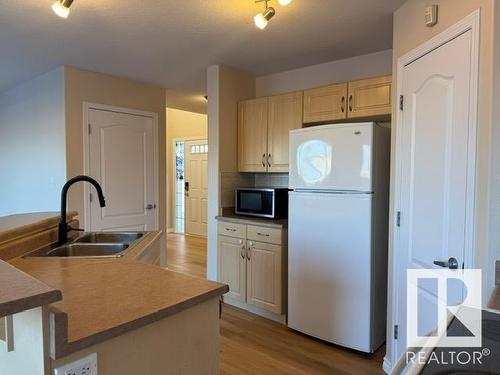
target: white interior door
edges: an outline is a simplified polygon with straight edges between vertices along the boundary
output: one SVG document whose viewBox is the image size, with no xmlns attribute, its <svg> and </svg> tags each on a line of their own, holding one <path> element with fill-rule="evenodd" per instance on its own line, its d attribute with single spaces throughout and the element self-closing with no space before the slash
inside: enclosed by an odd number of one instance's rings
<svg viewBox="0 0 500 375">
<path fill-rule="evenodd" d="M 404 106 L 400 128 L 401 135 L 397 148 L 401 160 L 398 184 L 400 188 L 400 227 L 396 229 L 396 244 L 394 252 L 398 258 L 398 311 L 399 337 L 397 343 L 397 357 L 406 350 L 406 302 L 406 269 L 439 269 L 433 261 L 446 261 L 453 256 L 461 269 L 466 260 L 468 224 L 468 204 L 472 198 L 468 188 L 468 181 L 474 178 L 474 170 L 468 169 L 469 161 L 475 158 L 475 149 L 468 146 L 472 124 L 470 120 L 472 31 L 468 31 L 404 67 L 402 74 L 402 93 L 404 97 Z M 424 336 L 437 327 L 437 283 L 429 281 L 418 285 L 418 334 Z M 457 282 L 448 284 L 448 305 L 461 302 L 464 296 L 463 285 Z"/>
<path fill-rule="evenodd" d="M 106 200 L 106 207 L 101 209 L 94 191 L 90 189 L 90 231 L 138 230 L 156 230 L 158 225 L 155 178 L 155 166 L 154 121 L 153 117 L 95 109 L 88 109 L 88 120 L 90 125 L 89 138 L 89 174 L 101 184 Z"/>
<path fill-rule="evenodd" d="M 207 194 L 208 150 L 207 140 L 198 140 L 196 141 L 187 141 L 185 144 L 185 199 L 186 209 L 185 213 L 186 229 L 187 234 L 202 236 L 207 236 Z"/>
</svg>

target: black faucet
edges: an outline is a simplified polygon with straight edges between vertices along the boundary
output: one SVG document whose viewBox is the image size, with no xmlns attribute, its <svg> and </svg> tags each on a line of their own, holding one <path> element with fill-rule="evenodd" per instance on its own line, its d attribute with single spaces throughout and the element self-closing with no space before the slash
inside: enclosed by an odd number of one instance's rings
<svg viewBox="0 0 500 375">
<path fill-rule="evenodd" d="M 97 192 L 99 201 L 101 207 L 105 207 L 106 204 L 102 189 L 98 182 L 91 177 L 82 175 L 83 176 L 77 176 L 67 181 L 63 187 L 61 193 L 61 212 L 59 225 L 58 230 L 58 244 L 61 245 L 65 244 L 68 240 L 68 233 L 70 229 L 66 222 L 66 218 L 67 196 L 68 189 L 75 183 L 81 181 L 86 181 L 92 184 L 95 188 Z"/>
</svg>

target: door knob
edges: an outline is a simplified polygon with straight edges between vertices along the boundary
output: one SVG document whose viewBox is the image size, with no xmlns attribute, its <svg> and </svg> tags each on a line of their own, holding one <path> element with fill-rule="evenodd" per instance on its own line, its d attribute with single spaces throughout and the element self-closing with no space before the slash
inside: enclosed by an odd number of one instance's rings
<svg viewBox="0 0 500 375">
<path fill-rule="evenodd" d="M 156 208 L 156 205 L 154 204 L 149 204 L 144 208 L 147 210 L 152 210 Z"/>
<path fill-rule="evenodd" d="M 458 269 L 459 264 L 458 263 L 457 259 L 453 257 L 452 257 L 447 261 L 434 261 L 433 263 L 438 266 L 445 268 L 454 269 Z"/>
</svg>

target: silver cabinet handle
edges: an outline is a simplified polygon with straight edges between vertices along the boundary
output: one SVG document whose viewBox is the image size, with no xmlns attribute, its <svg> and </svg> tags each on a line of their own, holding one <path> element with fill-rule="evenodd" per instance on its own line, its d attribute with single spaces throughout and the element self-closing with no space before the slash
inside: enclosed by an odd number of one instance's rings
<svg viewBox="0 0 500 375">
<path fill-rule="evenodd" d="M 242 259 L 246 259 L 245 258 L 246 249 L 244 245 L 241 247 L 241 251 L 240 254 L 242 258 Z"/>
<path fill-rule="evenodd" d="M 345 96 L 342 96 L 341 101 L 341 112 L 344 113 L 345 111 Z"/>
<path fill-rule="evenodd" d="M 156 208 L 156 204 L 149 204 L 144 208 L 147 210 L 152 210 Z"/>
<path fill-rule="evenodd" d="M 251 252 L 253 249 L 253 244 L 254 246 L 253 242 L 249 241 L 248 244 L 247 250 L 246 252 L 247 260 L 250 261 L 251 259 Z"/>
<path fill-rule="evenodd" d="M 349 112 L 352 112 L 353 110 L 353 104 L 352 106 L 353 100 L 353 95 L 350 95 L 349 98 Z"/>
<path fill-rule="evenodd" d="M 266 165 L 265 160 L 266 156 L 264 153 L 262 156 L 262 164 L 264 168 Z"/>
<path fill-rule="evenodd" d="M 453 257 L 450 257 L 448 261 L 434 261 L 433 263 L 438 266 L 445 268 L 454 269 L 458 269 L 459 264 L 458 263 L 457 259 Z"/>
<path fill-rule="evenodd" d="M 236 229 L 234 228 L 230 228 L 226 227 L 225 230 L 231 232 L 236 232 Z"/>
<path fill-rule="evenodd" d="M 271 162 L 272 158 L 271 154 L 268 154 L 267 162 L 269 167 L 271 167 Z"/>
<path fill-rule="evenodd" d="M 257 235 L 265 237 L 269 237 L 270 235 L 271 234 L 258 232 Z"/>
</svg>

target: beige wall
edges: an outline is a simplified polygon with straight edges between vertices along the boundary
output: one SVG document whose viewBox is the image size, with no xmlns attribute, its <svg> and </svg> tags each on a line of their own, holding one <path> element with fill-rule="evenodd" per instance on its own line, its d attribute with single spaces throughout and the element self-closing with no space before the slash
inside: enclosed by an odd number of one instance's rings
<svg viewBox="0 0 500 375">
<path fill-rule="evenodd" d="M 83 103 L 87 102 L 157 113 L 158 117 L 158 131 L 159 169 L 158 173 L 160 190 L 158 206 L 159 207 L 160 229 L 166 230 L 166 134 L 165 89 L 161 87 L 132 81 L 125 79 L 79 69 L 71 67 L 65 67 L 65 93 L 66 115 L 66 145 L 67 177 L 70 178 L 83 173 Z M 80 216 L 80 223 L 84 218 L 84 201 L 82 184 L 76 184 L 69 193 L 69 209 L 77 211 Z"/>
<path fill-rule="evenodd" d="M 173 143 L 177 139 L 183 138 L 198 139 L 207 139 L 207 115 L 175 109 L 167 108 L 166 112 L 167 122 L 167 171 L 168 177 L 167 200 L 167 228 L 174 229 L 175 217 L 175 182 L 174 147 Z"/>
<path fill-rule="evenodd" d="M 477 9 L 481 8 L 481 42 L 480 46 L 479 107 L 478 142 L 476 198 L 476 265 L 483 268 L 485 272 L 483 281 L 485 302 L 493 286 L 492 277 L 493 264 L 491 260 L 489 237 L 489 206 L 490 178 L 492 123 L 491 119 L 492 109 L 491 102 L 492 98 L 493 38 L 493 0 L 435 0 L 431 3 L 439 4 L 439 22 L 434 28 L 429 28 L 424 25 L 424 7 L 430 3 L 426 0 L 409 0 L 395 12 L 394 20 L 393 63 L 393 80 L 397 88 L 397 59 L 405 54 L 462 19 Z M 392 305 L 389 305 L 387 360 L 394 364 L 395 358 L 392 358 L 391 347 L 392 331 L 394 322 L 390 313 Z M 393 112 L 392 154 L 394 159 L 394 150 L 397 131 L 397 117 L 398 111 L 394 107 Z M 391 197 L 394 197 L 394 170 L 391 170 Z M 392 303 L 391 293 L 392 283 L 390 278 L 389 293 L 389 304 Z M 393 200 L 391 198 L 391 217 L 394 217 Z M 391 219 L 390 237 L 392 240 L 393 232 L 393 222 Z M 390 263 L 393 251 L 390 242 Z M 395 164 L 393 159 L 392 166 Z"/>
<path fill-rule="evenodd" d="M 267 96 L 296 91 L 312 88 L 334 83 L 343 82 L 371 77 L 391 74 L 392 66 L 392 49 L 378 52 L 325 63 L 259 77 L 256 80 L 256 93 L 257 97 Z"/>
<path fill-rule="evenodd" d="M 226 191 L 231 191 L 232 184 L 238 183 L 240 177 L 245 178 L 242 174 L 237 173 L 237 105 L 239 101 L 255 97 L 255 80 L 252 76 L 240 71 L 227 67 L 217 65 L 207 68 L 208 118 L 209 167 L 208 176 L 209 193 L 208 210 L 208 238 L 207 275 L 209 279 L 215 280 L 217 276 L 217 227 L 215 218 L 220 212 L 222 202 L 221 197 L 222 185 Z"/>
</svg>

